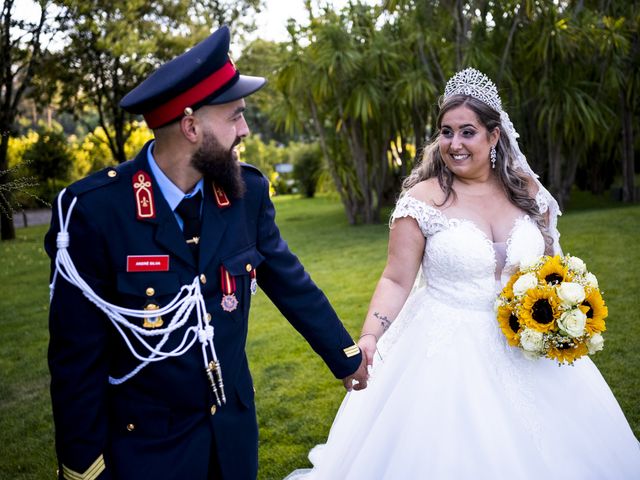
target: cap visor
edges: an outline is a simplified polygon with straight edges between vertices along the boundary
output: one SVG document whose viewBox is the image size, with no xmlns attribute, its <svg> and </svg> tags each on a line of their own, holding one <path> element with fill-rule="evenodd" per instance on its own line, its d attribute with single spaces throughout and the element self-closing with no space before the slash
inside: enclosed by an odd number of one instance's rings
<svg viewBox="0 0 640 480">
<path fill-rule="evenodd" d="M 260 89 L 266 84 L 266 79 L 262 77 L 240 75 L 236 83 L 232 87 L 210 100 L 207 104 L 214 105 L 228 103 L 248 96 Z"/>
</svg>

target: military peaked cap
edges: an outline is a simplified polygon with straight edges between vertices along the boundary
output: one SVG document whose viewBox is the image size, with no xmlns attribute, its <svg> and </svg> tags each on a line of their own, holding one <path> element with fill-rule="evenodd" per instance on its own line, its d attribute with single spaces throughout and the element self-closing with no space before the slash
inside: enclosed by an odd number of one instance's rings
<svg viewBox="0 0 640 480">
<path fill-rule="evenodd" d="M 131 113 L 143 115 L 149 127 L 153 129 L 161 127 L 183 116 L 187 107 L 194 110 L 204 105 L 223 104 L 248 96 L 262 87 L 267 81 L 262 77 L 241 75 L 228 55 L 230 36 L 228 27 L 224 26 L 183 54 L 166 63 L 160 67 L 121 100 L 120 105 L 123 109 Z"/>
</svg>

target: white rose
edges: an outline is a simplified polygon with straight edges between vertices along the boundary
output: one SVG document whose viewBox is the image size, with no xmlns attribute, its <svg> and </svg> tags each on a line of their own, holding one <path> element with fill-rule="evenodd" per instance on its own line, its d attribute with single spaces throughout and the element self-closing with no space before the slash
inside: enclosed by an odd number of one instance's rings
<svg viewBox="0 0 640 480">
<path fill-rule="evenodd" d="M 590 272 L 588 272 L 585 276 L 584 278 L 586 283 L 589 287 L 597 289 L 599 286 L 598 281 L 595 275 Z"/>
<path fill-rule="evenodd" d="M 535 256 L 530 256 L 523 258 L 520 262 L 520 270 L 528 270 L 532 269 L 537 265 L 539 261 L 539 257 Z"/>
<path fill-rule="evenodd" d="M 597 333 L 590 337 L 587 343 L 589 354 L 593 354 L 603 349 L 604 345 L 604 338 L 601 334 Z"/>
<path fill-rule="evenodd" d="M 537 286 L 538 281 L 536 276 L 532 273 L 528 273 L 519 277 L 516 281 L 513 286 L 513 291 L 515 296 L 520 296 L 526 293 L 526 291 Z"/>
<path fill-rule="evenodd" d="M 538 352 L 531 352 L 524 350 L 522 350 L 522 352 L 525 358 L 526 358 L 529 360 L 537 360 L 542 355 Z"/>
<path fill-rule="evenodd" d="M 558 320 L 558 325 L 561 331 L 570 336 L 575 338 L 581 336 L 584 332 L 587 319 L 586 315 L 580 310 L 577 308 L 563 313 Z"/>
<path fill-rule="evenodd" d="M 524 350 L 530 352 L 540 352 L 543 347 L 543 333 L 527 328 L 525 328 L 522 332 L 520 336 L 520 342 Z"/>
<path fill-rule="evenodd" d="M 587 270 L 586 269 L 586 265 L 583 260 L 577 257 L 571 256 L 569 256 L 567 261 L 567 265 L 569 269 L 575 272 L 580 274 L 584 274 Z"/>
<path fill-rule="evenodd" d="M 577 283 L 571 282 L 563 282 L 557 286 L 556 291 L 562 305 L 569 307 L 576 305 L 582 302 L 585 298 L 585 294 L 584 287 Z"/>
</svg>

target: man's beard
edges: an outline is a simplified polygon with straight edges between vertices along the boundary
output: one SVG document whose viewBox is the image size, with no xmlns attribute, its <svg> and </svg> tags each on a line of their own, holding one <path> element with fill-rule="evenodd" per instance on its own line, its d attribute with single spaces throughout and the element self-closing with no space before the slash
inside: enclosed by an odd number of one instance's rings
<svg viewBox="0 0 640 480">
<path fill-rule="evenodd" d="M 236 198 L 240 198 L 244 195 L 246 188 L 242 178 L 241 169 L 234 150 L 237 145 L 241 142 L 241 138 L 237 137 L 229 150 L 226 150 L 217 139 L 214 134 L 209 133 L 205 133 L 202 145 L 192 154 L 191 163 L 194 168 L 204 175 L 205 180 L 214 182 L 217 187 L 221 187 L 229 197 Z"/>
</svg>

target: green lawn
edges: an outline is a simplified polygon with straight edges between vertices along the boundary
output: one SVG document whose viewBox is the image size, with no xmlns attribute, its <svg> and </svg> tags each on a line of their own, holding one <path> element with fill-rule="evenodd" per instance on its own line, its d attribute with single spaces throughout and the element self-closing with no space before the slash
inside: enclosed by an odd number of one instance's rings
<svg viewBox="0 0 640 480">
<path fill-rule="evenodd" d="M 47 338 L 48 262 L 41 247 L 45 226 L 18 230 L 17 241 L 0 243 L 0 479 L 52 479 L 55 471 L 46 361 Z M 324 440 L 343 395 L 343 387 L 260 292 L 253 302 L 248 350 L 254 376 L 260 429 L 260 479 L 279 479 L 295 468 L 305 466 L 308 449 Z M 640 262 L 640 206 L 626 207 L 588 208 L 599 202 L 590 200 L 588 207 L 582 201 L 560 219 L 564 251 L 582 257 L 600 280 L 610 311 L 605 349 L 594 358 L 614 391 L 636 434 L 640 437 L 640 405 L 637 401 L 640 390 L 640 316 L 636 310 L 640 280 L 636 272 Z M 290 197 L 275 198 L 279 224 L 293 251 L 298 254 L 316 282 L 327 294 L 352 334 L 357 335 L 372 291 L 385 262 L 387 234 L 387 225 L 348 227 L 338 201 L 325 197 L 309 200 Z"/>
</svg>

